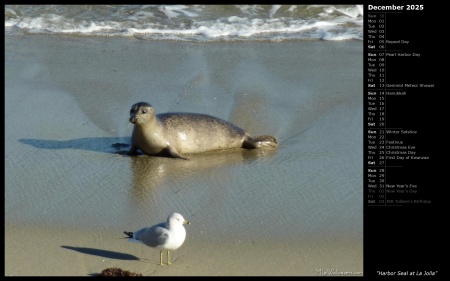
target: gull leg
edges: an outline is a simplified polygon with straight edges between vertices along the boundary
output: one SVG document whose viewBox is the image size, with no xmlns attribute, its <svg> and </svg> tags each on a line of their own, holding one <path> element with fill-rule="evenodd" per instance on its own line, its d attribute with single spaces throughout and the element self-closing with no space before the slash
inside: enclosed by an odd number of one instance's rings
<svg viewBox="0 0 450 281">
<path fill-rule="evenodd" d="M 171 252 L 167 251 L 168 263 L 167 262 L 168 265 L 172 264 L 170 261 L 170 253 Z"/>
<path fill-rule="evenodd" d="M 162 266 L 163 265 L 162 260 L 162 251 L 160 251 L 160 266 Z"/>
</svg>

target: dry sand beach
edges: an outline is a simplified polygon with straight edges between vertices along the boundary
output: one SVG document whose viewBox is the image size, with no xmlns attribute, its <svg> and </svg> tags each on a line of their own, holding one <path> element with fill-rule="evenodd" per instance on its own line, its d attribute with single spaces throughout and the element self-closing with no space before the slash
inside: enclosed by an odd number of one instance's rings
<svg viewBox="0 0 450 281">
<path fill-rule="evenodd" d="M 116 267 L 150 276 L 280 276 L 363 275 L 363 42 L 355 40 L 329 42 L 321 40 L 296 40 L 281 42 L 258 42 L 198 43 L 166 41 L 146 41 L 133 38 L 50 35 L 5 36 L 5 276 L 92 276 L 109 267 Z M 253 135 L 274 135 L 281 142 L 277 150 L 239 150 L 193 155 L 190 161 L 144 156 L 131 157 L 122 154 L 126 147 L 113 147 L 114 143 L 129 143 L 132 126 L 128 121 L 130 106 L 139 101 L 151 102 L 157 113 L 172 111 L 207 113 L 235 123 Z M 164 221 L 170 212 L 178 212 L 188 220 L 186 241 L 172 256 L 173 266 L 159 266 L 159 251 L 126 240 L 123 231 L 137 229 Z"/>
</svg>

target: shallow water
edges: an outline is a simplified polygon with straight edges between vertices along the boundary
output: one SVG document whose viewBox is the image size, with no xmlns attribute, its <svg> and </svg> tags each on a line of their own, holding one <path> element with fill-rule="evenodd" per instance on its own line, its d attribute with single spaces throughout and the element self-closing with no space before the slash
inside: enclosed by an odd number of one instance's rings
<svg viewBox="0 0 450 281">
<path fill-rule="evenodd" d="M 188 230 L 188 239 L 193 242 L 241 241 L 263 245 L 263 241 L 282 241 L 295 244 L 309 241 L 304 252 L 313 253 L 316 246 L 332 248 L 329 259 L 335 259 L 339 247 L 350 247 L 355 254 L 337 261 L 352 264 L 354 270 L 362 270 L 363 180 L 363 130 L 362 59 L 363 45 L 359 42 L 293 41 L 281 43 L 247 43 L 209 44 L 170 42 L 145 42 L 121 38 L 84 39 L 80 37 L 35 35 L 27 37 L 6 36 L 5 111 L 5 222 L 9 224 L 68 227 L 121 233 L 125 229 L 138 228 L 158 222 L 174 210 L 192 222 Z M 127 122 L 129 109 L 137 101 L 151 102 L 158 114 L 169 110 L 206 113 L 231 121 L 255 135 L 267 134 L 276 136 L 281 145 L 275 150 L 236 150 L 190 156 L 191 161 L 144 156 L 130 157 L 113 147 L 114 143 L 127 143 L 133 126 Z"/>
</svg>

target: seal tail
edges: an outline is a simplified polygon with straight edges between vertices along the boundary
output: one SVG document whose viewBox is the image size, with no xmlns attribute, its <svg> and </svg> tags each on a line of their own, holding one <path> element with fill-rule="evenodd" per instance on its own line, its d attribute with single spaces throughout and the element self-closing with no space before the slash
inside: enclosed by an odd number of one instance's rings
<svg viewBox="0 0 450 281">
<path fill-rule="evenodd" d="M 271 148 L 275 148 L 278 146 L 278 142 L 275 137 L 267 135 L 261 135 L 263 136 L 253 137 L 248 136 L 246 140 L 244 142 L 244 148 L 251 149 L 261 148 L 264 147 Z"/>
</svg>

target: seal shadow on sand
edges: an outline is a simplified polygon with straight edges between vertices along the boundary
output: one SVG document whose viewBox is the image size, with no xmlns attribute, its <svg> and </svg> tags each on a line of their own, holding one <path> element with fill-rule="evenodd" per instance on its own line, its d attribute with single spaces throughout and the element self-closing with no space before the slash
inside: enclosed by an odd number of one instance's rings
<svg viewBox="0 0 450 281">
<path fill-rule="evenodd" d="M 130 146 L 131 142 L 131 137 L 91 137 L 89 138 L 81 138 L 69 140 L 61 141 L 56 140 L 34 139 L 19 139 L 19 142 L 41 149 L 75 149 L 91 151 L 109 153 L 113 153 L 126 154 Z M 121 149 L 125 149 L 125 151 L 118 151 Z"/>
<path fill-rule="evenodd" d="M 19 139 L 18 142 L 29 145 L 39 149 L 51 149 L 55 150 L 60 149 L 74 149 L 99 152 L 126 155 L 131 145 L 131 137 L 92 137 L 88 138 L 81 138 L 62 141 L 56 140 L 34 139 Z M 201 157 L 207 157 L 215 163 L 220 163 L 227 162 L 220 156 L 230 152 L 233 153 L 237 153 L 239 159 L 244 160 L 249 160 L 268 155 L 274 156 L 273 155 L 277 149 L 253 149 L 249 150 L 247 149 L 239 148 L 237 149 L 231 149 L 219 151 L 214 151 L 192 154 L 187 154 L 190 159 Z M 215 160 L 211 159 L 211 154 L 214 154 L 220 157 Z M 147 157 L 166 158 L 170 158 L 172 157 L 160 156 L 149 156 Z M 137 155 L 142 157 L 142 152 Z M 193 163 L 189 165 L 197 165 Z"/>
<path fill-rule="evenodd" d="M 127 254 L 111 251 L 98 249 L 81 247 L 63 246 L 61 246 L 62 248 L 71 250 L 79 252 L 85 254 L 113 259 L 124 260 L 140 260 L 139 258 L 133 255 Z"/>
<path fill-rule="evenodd" d="M 19 139 L 19 142 L 32 146 L 39 149 L 48 149 L 52 150 L 65 149 L 74 149 L 122 155 L 130 157 L 132 174 L 133 189 L 139 193 L 144 192 L 149 188 L 159 186 L 164 182 L 168 180 L 182 180 L 186 177 L 191 177 L 197 175 L 205 175 L 206 171 L 217 168 L 251 163 L 263 159 L 267 159 L 273 157 L 276 153 L 278 149 L 247 149 L 239 148 L 193 154 L 186 154 L 189 160 L 177 159 L 167 157 L 142 155 L 132 156 L 128 156 L 127 153 L 131 143 L 131 137 L 92 137 L 90 138 L 83 138 L 61 141 L 55 140 L 33 139 Z"/>
</svg>

